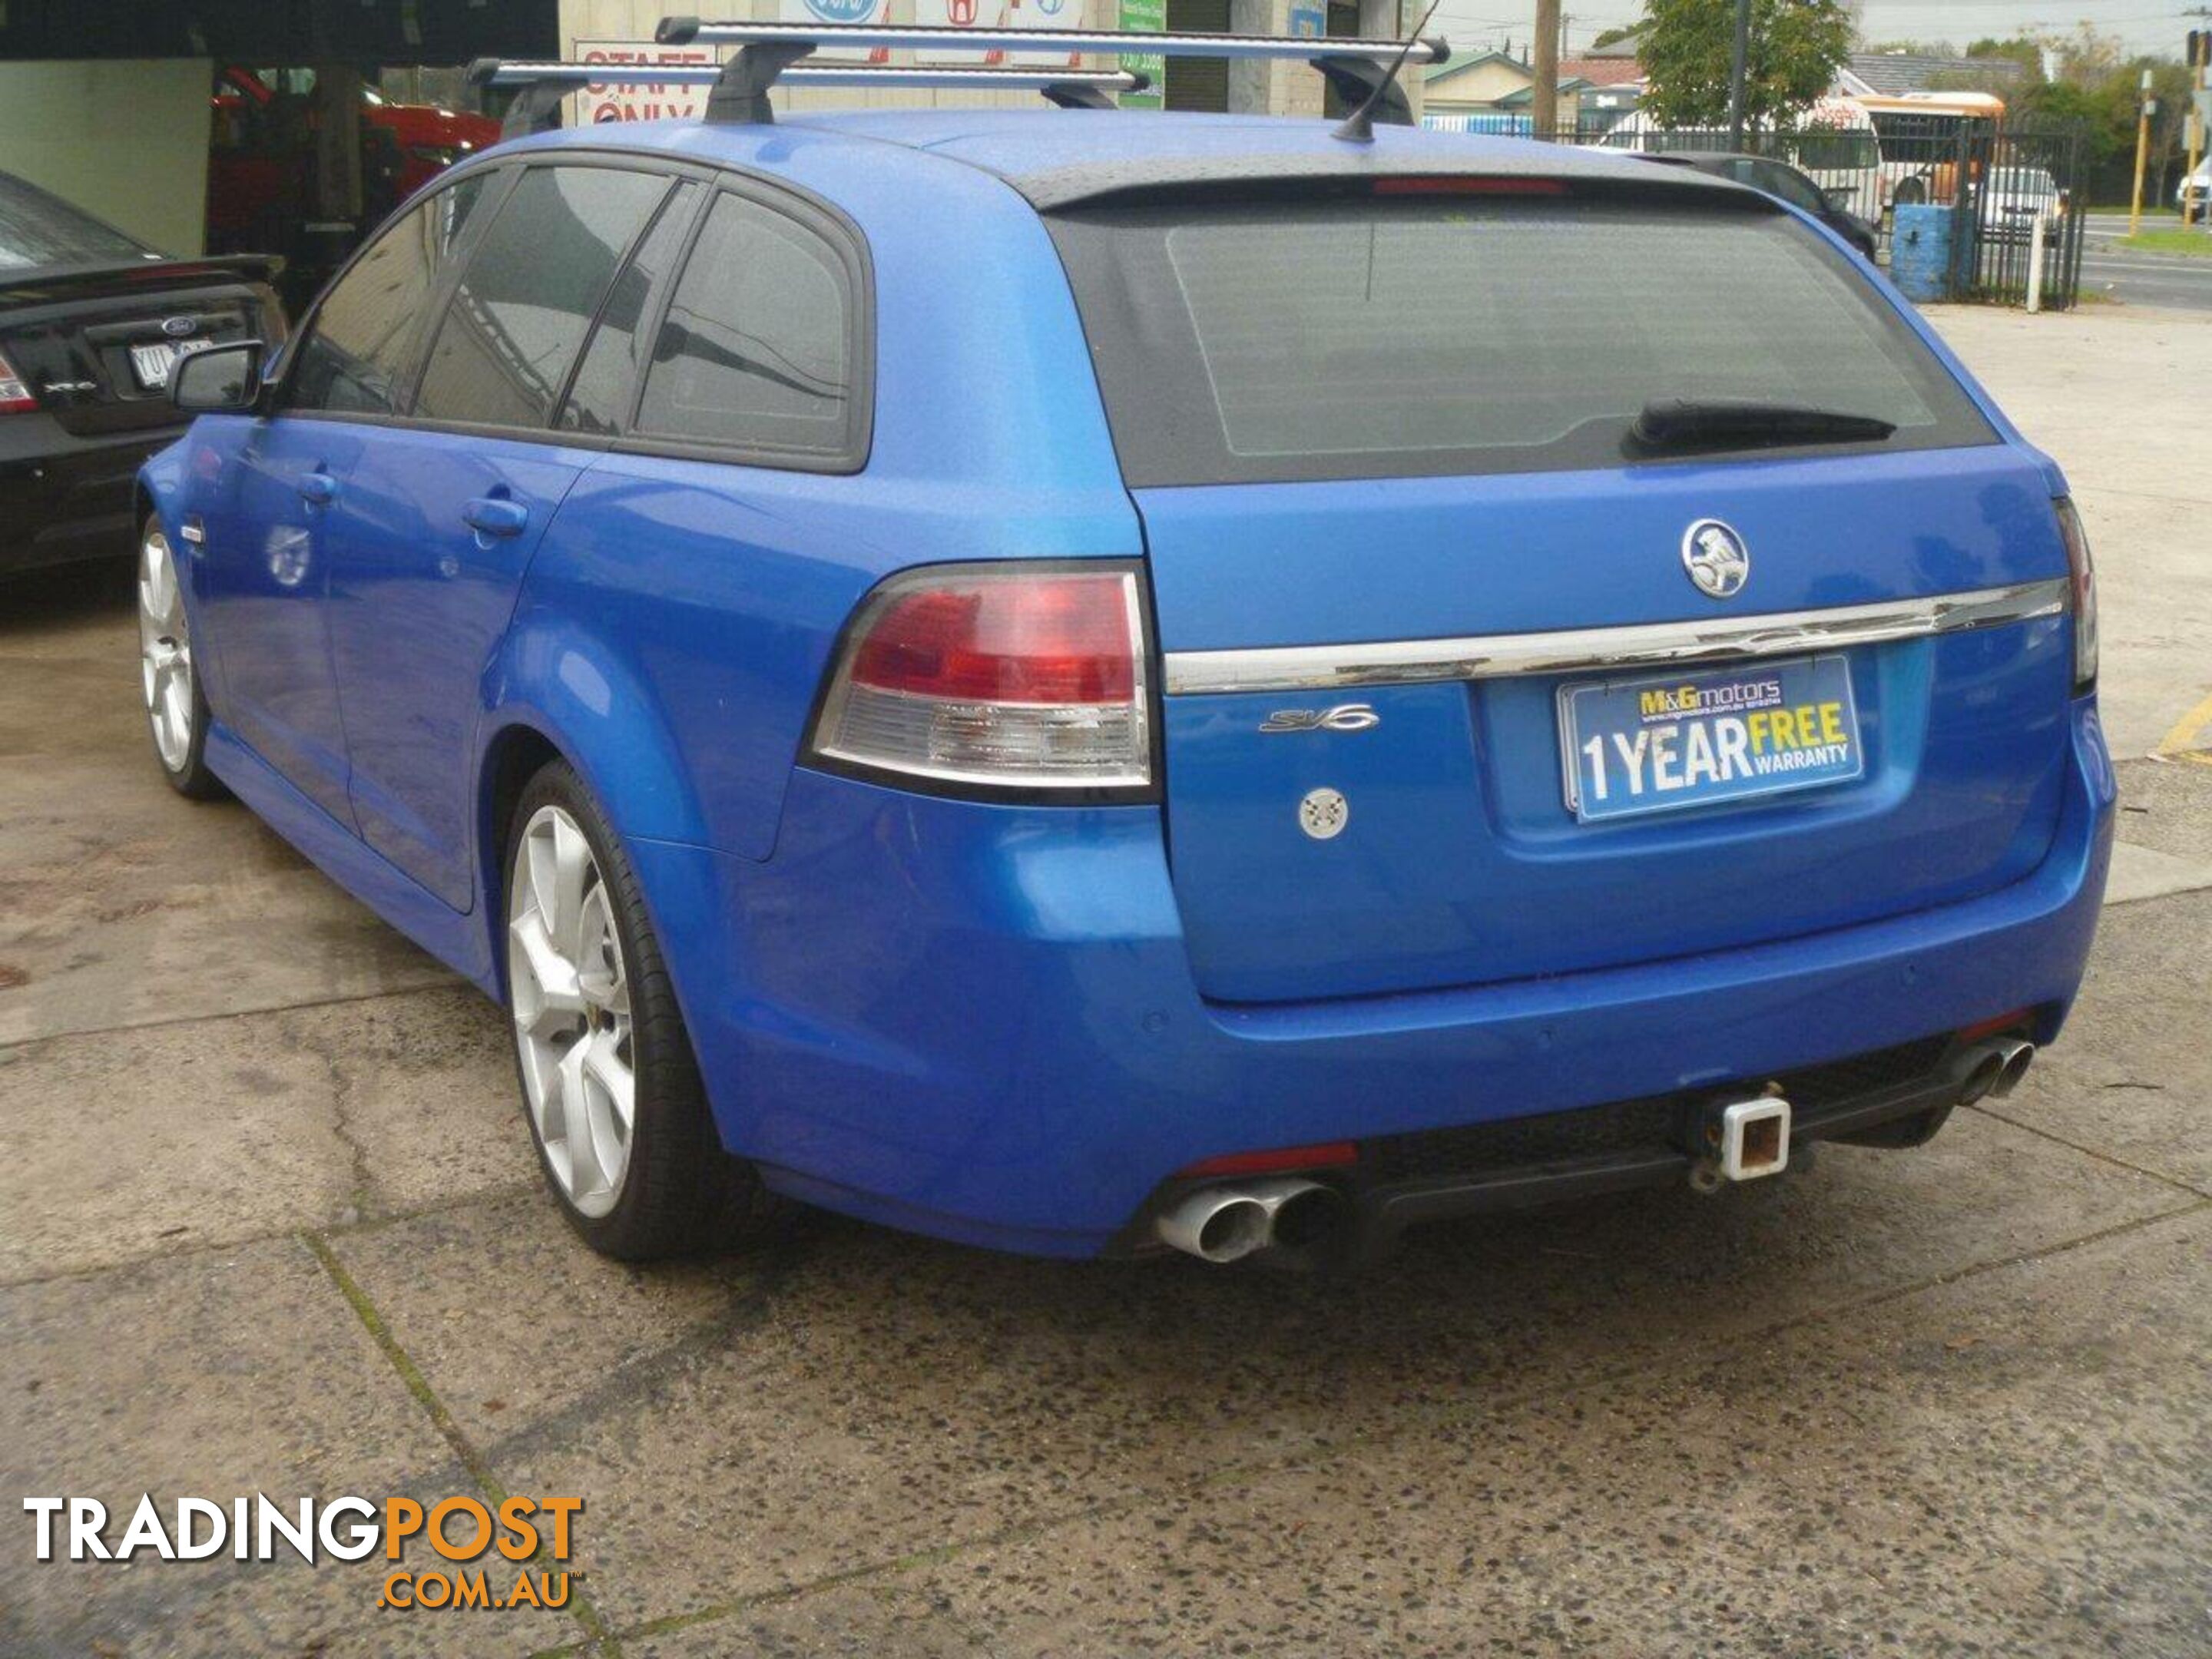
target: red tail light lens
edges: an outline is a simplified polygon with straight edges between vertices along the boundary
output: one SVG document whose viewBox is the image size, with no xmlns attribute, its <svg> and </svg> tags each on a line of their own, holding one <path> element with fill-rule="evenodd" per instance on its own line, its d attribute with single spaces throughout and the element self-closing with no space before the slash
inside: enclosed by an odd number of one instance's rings
<svg viewBox="0 0 2212 1659">
<path fill-rule="evenodd" d="M 822 759 L 951 784 L 1029 789 L 1149 790 L 1151 774 L 1144 628 L 1136 572 L 1127 566 L 1028 568 L 1015 566 L 928 568 L 890 579 L 871 596 L 849 634 L 817 720 L 811 750 Z"/>
<path fill-rule="evenodd" d="M 0 354 L 0 415 L 32 411 L 39 408 L 39 403 L 24 380 L 20 376 L 3 354 Z"/>
<path fill-rule="evenodd" d="M 2060 531 L 2069 558 L 2074 627 L 2075 688 L 2077 692 L 2091 690 L 2096 683 L 2099 662 L 2098 607 L 2093 562 L 2079 515 L 2070 499 L 2060 497 L 2054 503 Z"/>
</svg>

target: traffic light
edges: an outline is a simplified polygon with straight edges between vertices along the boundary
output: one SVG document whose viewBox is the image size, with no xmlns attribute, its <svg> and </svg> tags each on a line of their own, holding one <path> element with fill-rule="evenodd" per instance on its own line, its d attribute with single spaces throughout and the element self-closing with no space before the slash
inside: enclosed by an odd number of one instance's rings
<svg viewBox="0 0 2212 1659">
<path fill-rule="evenodd" d="M 2187 47 L 2185 63 L 2193 69 L 2212 63 L 2212 31 L 2191 30 L 2187 33 Z"/>
</svg>

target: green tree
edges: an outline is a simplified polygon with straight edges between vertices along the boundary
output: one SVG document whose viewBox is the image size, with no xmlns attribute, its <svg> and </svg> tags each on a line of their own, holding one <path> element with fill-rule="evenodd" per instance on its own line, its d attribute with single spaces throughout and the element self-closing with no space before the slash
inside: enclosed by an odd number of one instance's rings
<svg viewBox="0 0 2212 1659">
<path fill-rule="evenodd" d="M 1734 0 L 1646 0 L 1645 28 L 1640 55 L 1650 84 L 1641 107 L 1663 126 L 1715 126 L 1727 121 L 1734 20 Z M 1850 15 L 1838 0 L 1752 0 L 1744 111 L 1748 123 L 1789 117 L 1804 109 L 1828 91 L 1851 46 L 1852 25 Z"/>
</svg>

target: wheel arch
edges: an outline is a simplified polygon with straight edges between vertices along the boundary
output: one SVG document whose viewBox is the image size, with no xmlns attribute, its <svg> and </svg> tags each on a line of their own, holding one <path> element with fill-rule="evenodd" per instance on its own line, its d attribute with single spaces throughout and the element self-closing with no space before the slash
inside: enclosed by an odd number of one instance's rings
<svg viewBox="0 0 2212 1659">
<path fill-rule="evenodd" d="M 518 623 L 503 642 L 486 680 L 485 709 L 480 719 L 475 790 L 477 879 L 484 924 L 502 992 L 504 954 L 498 949 L 505 884 L 504 858 L 514 808 L 531 776 L 550 760 L 562 760 L 574 771 L 626 847 L 648 839 L 705 844 L 708 839 L 695 788 L 654 700 L 615 652 L 585 629 L 550 620 Z"/>
</svg>

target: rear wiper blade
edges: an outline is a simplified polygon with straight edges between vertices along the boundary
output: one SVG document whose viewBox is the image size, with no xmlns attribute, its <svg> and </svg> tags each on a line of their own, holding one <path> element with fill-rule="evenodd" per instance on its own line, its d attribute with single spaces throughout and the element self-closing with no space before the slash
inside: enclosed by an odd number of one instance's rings
<svg viewBox="0 0 2212 1659">
<path fill-rule="evenodd" d="M 1869 416 L 1808 406 L 1741 400 L 1673 398 L 1648 401 L 1631 428 L 1631 438 L 1645 447 L 1675 448 L 1720 446 L 1740 441 L 1764 443 L 1880 441 L 1894 434 L 1895 423 Z"/>
</svg>

